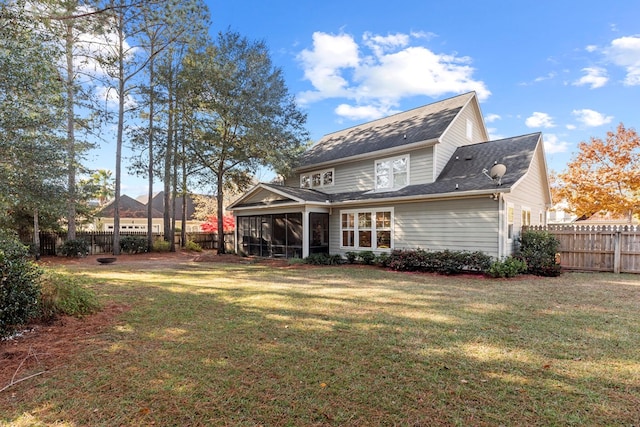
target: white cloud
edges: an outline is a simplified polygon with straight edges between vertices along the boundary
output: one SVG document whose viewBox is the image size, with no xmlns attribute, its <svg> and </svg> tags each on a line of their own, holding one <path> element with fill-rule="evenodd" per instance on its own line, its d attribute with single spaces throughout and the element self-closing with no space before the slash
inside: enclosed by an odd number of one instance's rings
<svg viewBox="0 0 640 427">
<path fill-rule="evenodd" d="M 625 68 L 627 73 L 624 83 L 631 86 L 636 85 L 640 85 L 640 36 L 627 36 L 613 40 L 610 46 L 604 51 L 607 56 L 614 64 Z"/>
<path fill-rule="evenodd" d="M 484 119 L 486 123 L 491 123 L 501 119 L 501 116 L 497 114 L 488 114 Z"/>
<path fill-rule="evenodd" d="M 326 98 L 348 96 L 348 87 L 349 83 L 341 74 L 343 69 L 355 68 L 359 67 L 359 59 L 358 46 L 350 35 L 333 35 L 317 32 L 313 34 L 313 50 L 304 50 L 297 56 L 303 65 L 305 78 L 309 80 L 316 90 L 303 93 L 299 98 L 301 103 L 310 102 Z"/>
<path fill-rule="evenodd" d="M 527 127 L 534 128 L 550 128 L 555 126 L 552 117 L 546 113 L 538 112 L 534 112 L 531 116 L 526 119 L 525 124 Z"/>
<path fill-rule="evenodd" d="M 398 112 L 390 109 L 385 106 L 379 107 L 371 105 L 361 106 L 353 106 L 346 104 L 341 104 L 335 109 L 335 113 L 340 116 L 350 120 L 372 120 L 387 116 Z"/>
<path fill-rule="evenodd" d="M 355 102 L 352 106 L 343 105 L 336 109 L 337 114 L 345 114 L 345 117 L 359 116 L 365 112 L 390 110 L 401 98 L 424 95 L 432 97 L 475 91 L 482 100 L 491 95 L 484 82 L 473 79 L 474 68 L 470 64 L 472 59 L 454 54 L 438 54 L 423 46 L 411 45 L 412 40 L 431 37 L 427 34 L 392 34 L 385 36 L 365 33 L 360 45 L 348 34 L 335 35 L 319 32 L 313 34 L 313 48 L 303 50 L 297 57 L 304 70 L 305 77 L 312 85 L 314 89 L 299 94 L 298 98 L 302 104 L 332 98 L 345 98 Z"/>
<path fill-rule="evenodd" d="M 564 152 L 568 151 L 569 143 L 564 141 L 560 141 L 557 135 L 548 133 L 543 136 L 545 152 L 548 154 L 552 154 Z"/>
<path fill-rule="evenodd" d="M 117 107 L 119 102 L 117 92 L 114 88 L 110 88 L 103 86 L 96 88 L 96 94 L 98 98 L 105 101 L 109 108 L 113 108 Z M 125 98 L 125 109 L 132 109 L 137 107 L 137 104 L 135 100 L 132 96 L 128 95 Z"/>
<path fill-rule="evenodd" d="M 587 74 L 578 80 L 573 83 L 573 85 L 580 86 L 585 85 L 589 85 L 591 89 L 599 88 L 603 86 L 607 83 L 609 79 L 607 73 L 605 69 L 600 67 L 588 67 L 581 70 Z"/>
<path fill-rule="evenodd" d="M 568 124 L 564 127 L 566 127 L 566 129 L 571 130 L 575 130 L 577 127 L 573 124 Z"/>
<path fill-rule="evenodd" d="M 584 49 L 588 52 L 594 52 L 599 48 L 595 45 L 589 45 Z"/>
<path fill-rule="evenodd" d="M 572 113 L 576 118 L 579 122 L 588 127 L 595 127 L 610 123 L 613 119 L 613 116 L 606 116 L 596 111 L 589 109 L 582 109 L 580 110 L 574 110 Z"/>
</svg>

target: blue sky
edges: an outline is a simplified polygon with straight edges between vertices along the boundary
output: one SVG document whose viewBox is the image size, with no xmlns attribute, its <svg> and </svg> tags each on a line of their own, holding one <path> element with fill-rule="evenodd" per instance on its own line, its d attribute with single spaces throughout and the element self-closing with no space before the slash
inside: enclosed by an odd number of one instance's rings
<svg viewBox="0 0 640 427">
<path fill-rule="evenodd" d="M 549 170 L 564 171 L 579 142 L 593 136 L 603 137 L 620 123 L 640 129 L 640 1 L 546 1 L 427 1 L 331 0 L 319 1 L 291 0 L 251 1 L 208 0 L 212 21 L 211 34 L 230 29 L 250 38 L 264 40 L 269 47 L 274 64 L 283 69 L 287 84 L 308 116 L 307 126 L 314 141 L 331 132 L 473 90 L 478 93 L 483 114 L 492 139 L 542 131 L 544 139 Z"/>
</svg>

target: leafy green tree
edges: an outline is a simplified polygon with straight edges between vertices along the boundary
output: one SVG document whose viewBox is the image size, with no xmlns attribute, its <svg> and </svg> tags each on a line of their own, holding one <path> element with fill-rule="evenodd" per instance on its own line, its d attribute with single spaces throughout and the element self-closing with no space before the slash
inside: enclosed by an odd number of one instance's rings
<svg viewBox="0 0 640 427">
<path fill-rule="evenodd" d="M 9 215 L 3 215 L 4 227 L 19 228 L 19 212 L 31 212 L 34 242 L 37 246 L 40 211 L 55 212 L 64 201 L 64 189 L 62 181 L 65 171 L 62 157 L 64 141 L 60 134 L 64 104 L 61 94 L 62 88 L 55 60 L 61 56 L 53 41 L 28 12 L 25 2 L 0 3 L 0 103 L 0 182 L 2 186 L 0 205 Z"/>
<path fill-rule="evenodd" d="M 309 136 L 305 128 L 306 115 L 299 110 L 292 95 L 288 91 L 281 69 L 273 65 L 265 42 L 253 42 L 235 32 L 219 33 L 216 45 L 210 45 L 202 52 L 193 52 L 185 62 L 185 74 L 197 114 L 198 122 L 196 126 L 198 133 L 189 146 L 191 157 L 200 165 L 216 186 L 218 233 L 223 236 L 224 196 L 227 190 L 243 191 L 252 181 L 252 176 L 259 167 L 271 167 L 281 174 L 290 166 L 304 149 Z M 220 251 L 224 253 L 224 246 L 220 245 Z"/>
</svg>

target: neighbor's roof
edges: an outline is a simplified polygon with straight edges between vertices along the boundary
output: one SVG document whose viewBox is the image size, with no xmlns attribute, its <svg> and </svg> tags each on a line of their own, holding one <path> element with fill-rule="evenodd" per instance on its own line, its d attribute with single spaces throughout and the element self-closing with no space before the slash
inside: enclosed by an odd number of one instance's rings
<svg viewBox="0 0 640 427">
<path fill-rule="evenodd" d="M 120 198 L 119 211 L 120 218 L 147 218 L 147 205 L 144 204 L 126 195 L 122 195 Z M 97 215 L 99 217 L 113 217 L 115 208 L 115 200 L 113 200 L 102 209 Z M 153 218 L 162 217 L 162 213 L 154 209 L 153 212 Z"/>
<path fill-rule="evenodd" d="M 464 94 L 420 107 L 326 135 L 302 155 L 299 167 L 304 167 L 347 158 L 414 143 L 434 140 L 440 137 L 463 107 L 475 96 L 474 92 Z"/>
</svg>

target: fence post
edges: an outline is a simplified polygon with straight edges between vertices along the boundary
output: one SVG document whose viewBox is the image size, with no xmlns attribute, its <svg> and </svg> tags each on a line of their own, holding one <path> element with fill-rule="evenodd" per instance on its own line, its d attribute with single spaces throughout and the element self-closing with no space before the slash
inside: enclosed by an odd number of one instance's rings
<svg viewBox="0 0 640 427">
<path fill-rule="evenodd" d="M 618 228 L 615 232 L 614 241 L 614 273 L 619 275 L 621 268 L 621 232 Z"/>
</svg>

